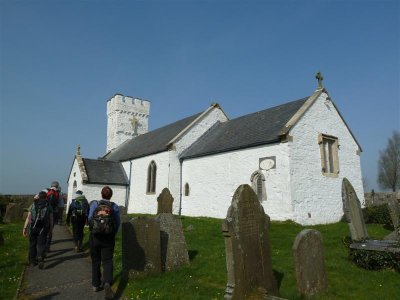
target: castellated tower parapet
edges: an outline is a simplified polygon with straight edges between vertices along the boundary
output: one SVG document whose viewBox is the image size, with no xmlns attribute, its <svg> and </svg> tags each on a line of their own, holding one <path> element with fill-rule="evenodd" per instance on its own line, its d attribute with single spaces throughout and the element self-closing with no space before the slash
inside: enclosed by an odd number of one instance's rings
<svg viewBox="0 0 400 300">
<path fill-rule="evenodd" d="M 112 98 L 107 101 L 107 152 L 117 147 L 124 142 L 137 136 L 148 132 L 148 119 L 150 111 L 150 101 L 130 97 L 119 94 L 115 94 Z"/>
</svg>

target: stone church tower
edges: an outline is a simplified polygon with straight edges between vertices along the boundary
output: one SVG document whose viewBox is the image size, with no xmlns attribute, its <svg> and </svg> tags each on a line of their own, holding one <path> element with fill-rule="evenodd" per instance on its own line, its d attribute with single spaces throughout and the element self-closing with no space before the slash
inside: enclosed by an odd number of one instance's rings
<svg viewBox="0 0 400 300">
<path fill-rule="evenodd" d="M 117 147 L 124 142 L 137 136 L 148 132 L 148 120 L 150 109 L 150 101 L 138 99 L 127 96 L 124 96 L 120 94 L 117 94 L 107 101 L 107 152 Z"/>
</svg>

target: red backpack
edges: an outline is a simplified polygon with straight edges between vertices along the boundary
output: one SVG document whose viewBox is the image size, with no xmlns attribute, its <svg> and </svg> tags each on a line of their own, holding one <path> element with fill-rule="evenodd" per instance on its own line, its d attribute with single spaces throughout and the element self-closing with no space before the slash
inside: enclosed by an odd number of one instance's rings
<svg viewBox="0 0 400 300">
<path fill-rule="evenodd" d="M 47 200 L 52 207 L 55 208 L 58 206 L 59 196 L 59 192 L 57 190 L 51 189 L 50 189 L 47 194 Z"/>
</svg>

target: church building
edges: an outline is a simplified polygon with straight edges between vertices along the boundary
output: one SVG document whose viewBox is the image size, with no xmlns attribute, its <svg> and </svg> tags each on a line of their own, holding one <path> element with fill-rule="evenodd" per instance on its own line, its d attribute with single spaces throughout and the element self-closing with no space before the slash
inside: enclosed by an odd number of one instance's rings
<svg viewBox="0 0 400 300">
<path fill-rule="evenodd" d="M 157 210 L 157 198 L 164 188 L 168 188 L 174 198 L 173 214 L 225 218 L 236 188 L 243 183 L 252 186 L 265 210 L 272 220 L 291 220 L 304 225 L 332 223 L 340 220 L 343 214 L 341 191 L 342 178 L 346 177 L 352 184 L 360 200 L 364 199 L 360 161 L 361 147 L 326 90 L 322 85 L 322 77 L 318 76 L 318 87 L 311 96 L 286 103 L 233 119 L 229 118 L 218 104 L 213 104 L 204 111 L 185 118 L 163 127 L 148 132 L 148 120 L 150 112 L 150 102 L 117 94 L 107 101 L 107 153 L 99 159 L 82 158 L 78 147 L 68 179 L 68 200 L 72 199 L 76 190 L 83 190 L 89 200 L 98 199 L 103 185 L 110 185 L 114 192 L 113 201 L 126 207 L 129 213 L 144 213 L 155 214 Z"/>
</svg>

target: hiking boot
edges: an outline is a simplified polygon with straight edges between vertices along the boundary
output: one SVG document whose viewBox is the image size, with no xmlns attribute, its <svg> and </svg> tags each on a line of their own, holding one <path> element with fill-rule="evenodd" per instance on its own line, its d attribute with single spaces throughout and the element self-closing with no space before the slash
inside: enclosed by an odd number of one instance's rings
<svg viewBox="0 0 400 300">
<path fill-rule="evenodd" d="M 92 286 L 92 288 L 93 292 L 97 292 L 101 290 L 101 288 L 100 287 L 96 287 Z"/>
<path fill-rule="evenodd" d="M 42 260 L 40 261 L 39 261 L 38 265 L 39 269 L 44 269 L 44 261 Z"/>
<path fill-rule="evenodd" d="M 105 295 L 105 299 L 113 299 L 114 295 L 110 285 L 109 283 L 105 283 L 104 286 Z"/>
</svg>

